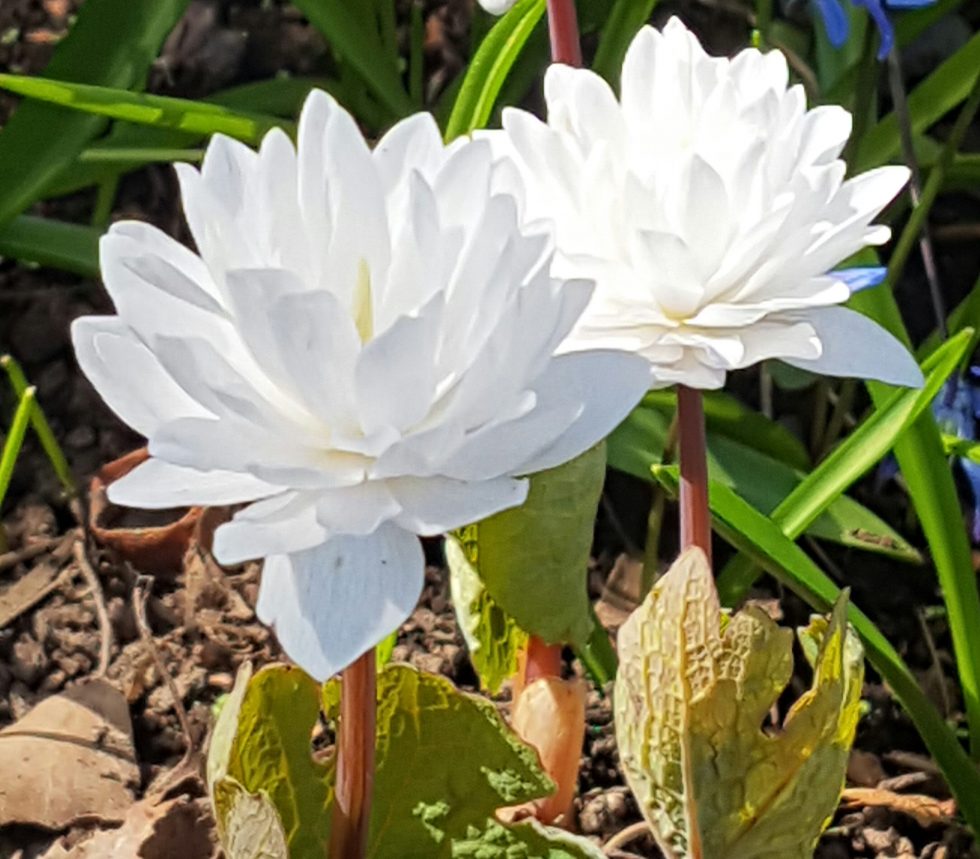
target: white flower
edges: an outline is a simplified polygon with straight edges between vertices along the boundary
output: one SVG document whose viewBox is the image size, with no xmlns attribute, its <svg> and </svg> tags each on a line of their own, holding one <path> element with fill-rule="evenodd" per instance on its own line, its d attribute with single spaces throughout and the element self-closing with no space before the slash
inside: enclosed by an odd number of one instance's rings
<svg viewBox="0 0 980 859">
<path fill-rule="evenodd" d="M 480 6 L 487 12 L 493 15 L 498 16 L 502 15 L 515 5 L 516 0 L 479 0 Z"/>
<path fill-rule="evenodd" d="M 863 247 L 888 241 L 890 229 L 870 223 L 907 181 L 908 169 L 890 165 L 844 181 L 845 165 L 839 157 L 852 127 L 848 112 L 832 105 L 807 110 L 801 86 L 788 87 L 788 69 L 782 53 L 745 50 L 732 59 L 710 57 L 680 21 L 672 18 L 662 34 L 648 26 L 635 37 L 624 61 L 620 102 L 602 79 L 590 71 L 553 64 L 545 78 L 548 124 L 521 110 L 504 111 L 504 130 L 485 133 L 498 151 L 516 158 L 526 187 L 524 218 L 556 221 L 556 275 L 595 276 L 597 290 L 570 342 L 572 347 L 603 345 L 637 350 L 652 362 L 654 387 L 682 383 L 701 388 L 722 387 L 727 372 L 773 357 L 824 374 L 874 378 L 897 384 L 919 385 L 922 376 L 908 352 L 876 323 L 840 305 L 863 279 L 827 272 Z"/>
<path fill-rule="evenodd" d="M 224 564 L 266 558 L 257 614 L 275 628 L 286 653 L 317 679 L 332 675 L 392 631 L 412 612 L 423 584 L 424 560 L 417 535 L 434 535 L 524 502 L 528 481 L 517 477 L 567 461 L 604 437 L 638 401 L 647 382 L 645 361 L 627 353 L 598 351 L 553 357 L 587 302 L 593 285 L 586 281 L 563 282 L 550 276 L 550 238 L 519 233 L 516 201 L 505 193 L 490 194 L 493 158 L 485 141 L 444 147 L 432 117 L 419 114 L 396 125 L 371 153 L 350 116 L 323 93 L 312 94 L 300 118 L 297 151 L 283 132 L 271 131 L 257 153 L 223 136 L 212 140 L 200 171 L 178 166 L 185 213 L 199 252 L 195 254 L 148 224 L 116 223 L 101 243 L 101 269 L 118 316 L 81 318 L 72 327 L 78 362 L 108 404 L 125 422 L 148 437 L 151 459 L 109 489 L 115 503 L 146 508 L 249 503 L 215 534 L 215 554 Z"/>
</svg>

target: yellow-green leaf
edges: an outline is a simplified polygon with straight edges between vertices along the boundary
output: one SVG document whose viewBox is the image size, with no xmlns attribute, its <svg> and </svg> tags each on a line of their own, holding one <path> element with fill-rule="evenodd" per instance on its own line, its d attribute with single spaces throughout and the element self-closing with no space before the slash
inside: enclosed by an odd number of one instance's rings
<svg viewBox="0 0 980 859">
<path fill-rule="evenodd" d="M 836 806 L 843 783 L 847 757 L 856 726 L 864 660 L 858 638 L 846 627 L 843 597 L 829 620 L 817 619 L 800 635 L 815 653 L 813 687 L 794 704 L 779 730 L 763 730 L 764 722 L 792 674 L 792 632 L 779 627 L 759 608 L 749 607 L 732 617 L 722 614 L 709 565 L 700 550 L 689 550 L 675 563 L 619 632 L 620 669 L 616 684 L 616 732 L 624 773 L 666 857 L 677 859 L 808 859 Z"/>
<path fill-rule="evenodd" d="M 474 538 L 476 529 L 472 526 L 463 529 L 445 542 L 445 552 L 450 574 L 450 583 L 454 607 L 471 661 L 480 679 L 482 687 L 492 694 L 498 694 L 503 683 L 518 671 L 518 655 L 526 644 L 528 636 L 518 625 L 491 597 L 475 568 L 477 548 Z"/>
<path fill-rule="evenodd" d="M 489 700 L 460 692 L 445 678 L 423 673 L 404 665 L 389 665 L 379 672 L 375 785 L 367 855 L 373 859 L 456 859 L 602 859 L 602 854 L 585 840 L 543 827 L 524 824 L 505 826 L 493 819 L 497 809 L 545 796 L 554 788 L 532 749 L 508 729 Z M 339 684 L 334 680 L 320 689 L 314 681 L 293 667 L 269 666 L 250 678 L 246 666 L 222 707 L 210 745 L 207 769 L 209 788 L 222 845 L 230 859 L 292 859 L 325 855 L 329 838 L 335 768 L 332 760 L 318 761 L 311 753 L 311 733 L 322 708 L 329 721 L 338 718 Z"/>
</svg>

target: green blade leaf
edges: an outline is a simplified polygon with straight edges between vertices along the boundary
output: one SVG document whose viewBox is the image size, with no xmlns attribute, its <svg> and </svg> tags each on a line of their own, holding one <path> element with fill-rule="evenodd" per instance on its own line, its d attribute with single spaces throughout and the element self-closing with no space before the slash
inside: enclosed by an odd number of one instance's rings
<svg viewBox="0 0 980 859">
<path fill-rule="evenodd" d="M 900 656 L 873 622 L 852 603 L 846 615 L 860 637 L 870 662 L 886 682 L 911 718 L 929 750 L 941 768 L 958 802 L 962 814 L 976 831 L 980 831 L 980 772 L 969 758 L 953 732 L 923 692 L 916 679 Z M 772 520 L 760 513 L 728 487 L 712 481 L 708 489 L 714 530 L 733 547 L 742 552 L 819 611 L 828 611 L 840 597 L 841 590 Z M 679 481 L 676 467 L 656 467 L 655 478 L 672 494 L 676 495 Z"/>
<path fill-rule="evenodd" d="M 448 121 L 445 135 L 447 142 L 487 124 L 498 95 L 511 69 L 543 15 L 545 8 L 545 0 L 520 0 L 517 4 L 495 24 L 474 55 Z"/>
<path fill-rule="evenodd" d="M 98 253 L 98 242 L 102 232 L 94 228 L 28 215 L 20 215 L 5 227 L 0 228 L 0 256 L 53 267 L 94 279 L 99 276 Z"/>
<path fill-rule="evenodd" d="M 133 93 L 121 89 L 88 85 L 37 77 L 0 74 L 0 88 L 28 97 L 82 112 L 138 124 L 201 135 L 221 133 L 254 145 L 273 127 L 283 127 L 293 135 L 293 124 L 275 117 L 237 111 L 211 103 L 161 96 Z"/>
<path fill-rule="evenodd" d="M 800 484 L 805 474 L 762 452 L 713 430 L 709 425 L 707 436 L 710 477 L 733 487 L 759 510 L 768 514 Z M 841 495 L 806 529 L 809 535 L 848 546 L 874 552 L 907 562 L 919 562 L 921 558 L 916 551 L 901 535 L 868 509 L 846 495 Z M 642 402 L 607 439 L 610 465 L 642 479 L 650 480 L 650 466 L 660 462 L 668 431 L 668 419 L 664 413 Z"/>
<path fill-rule="evenodd" d="M 337 0 L 295 0 L 295 5 L 324 36 L 333 50 L 355 70 L 359 76 L 396 119 L 413 112 L 414 106 L 401 80 L 396 58 L 387 51 L 379 33 L 370 29 L 364 17 L 358 17 L 359 5 Z"/>
<path fill-rule="evenodd" d="M 188 0 L 158 0 L 152 3 L 135 3 L 130 0 L 91 0 L 83 5 L 69 33 L 57 47 L 45 71 L 50 77 L 84 83 L 127 88 L 141 86 L 161 44 L 188 4 Z M 21 105 L 0 133 L 0 227 L 40 198 L 43 189 L 84 147 L 103 128 L 104 120 L 90 115 L 66 113 L 58 108 L 37 102 Z"/>
<path fill-rule="evenodd" d="M 618 88 L 622 63 L 629 45 L 637 32 L 649 19 L 658 0 L 616 0 L 601 32 L 598 46 L 593 64 L 593 70 L 607 80 L 613 88 Z"/>
<path fill-rule="evenodd" d="M 805 446 L 800 440 L 782 425 L 747 407 L 733 396 L 722 391 L 707 391 L 702 395 L 707 429 L 775 458 L 797 469 L 808 469 L 812 462 Z M 659 410 L 670 418 L 675 414 L 677 401 L 676 392 L 672 390 L 649 391 L 642 402 Z"/>
<path fill-rule="evenodd" d="M 864 657 L 856 636 L 849 632 L 845 620 L 846 596 L 840 598 L 830 621 L 816 621 L 805 633 L 817 645 L 812 688 L 791 707 L 781 731 L 763 730 L 763 724 L 793 674 L 792 631 L 780 628 L 759 607 L 749 607 L 731 618 L 722 615 L 707 558 L 697 549 L 684 552 L 619 631 L 621 665 L 616 685 L 616 736 L 625 775 L 666 857 L 811 859 L 817 840 L 837 806 L 858 719 Z"/>
<path fill-rule="evenodd" d="M 796 539 L 853 483 L 877 463 L 894 445 L 896 441 L 921 414 L 929 408 L 948 378 L 955 372 L 972 345 L 973 331 L 968 329 L 962 331 L 936 351 L 922 367 L 927 380 L 921 389 L 903 389 L 895 391 L 890 398 L 854 431 L 771 512 L 770 517 L 791 539 Z M 756 570 L 747 557 L 739 557 L 730 561 L 719 577 L 719 589 L 724 605 L 735 605 L 740 602 L 756 579 Z"/>
<path fill-rule="evenodd" d="M 956 662 L 967 715 L 971 753 L 980 758 L 980 596 L 972 563 L 972 553 L 952 473 L 943 450 L 939 430 L 931 413 L 927 411 L 920 415 L 895 446 L 895 455 L 930 549 L 948 614 Z M 854 309 L 862 310 L 906 344 L 909 339 L 891 289 L 886 285 L 856 294 L 849 302 Z M 881 383 L 867 383 L 867 390 L 878 408 L 887 400 L 893 389 Z"/>
<path fill-rule="evenodd" d="M 980 32 L 972 37 L 968 43 L 943 63 L 910 93 L 908 99 L 908 109 L 913 133 L 921 133 L 961 102 L 967 98 L 980 71 Z M 861 142 L 853 172 L 857 174 L 886 163 L 900 153 L 901 145 L 896 114 L 890 113 L 869 130 Z"/>
</svg>

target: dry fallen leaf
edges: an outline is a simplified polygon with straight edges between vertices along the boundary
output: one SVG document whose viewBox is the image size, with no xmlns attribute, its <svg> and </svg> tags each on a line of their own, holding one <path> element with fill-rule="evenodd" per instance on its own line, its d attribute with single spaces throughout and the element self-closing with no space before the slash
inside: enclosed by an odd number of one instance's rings
<svg viewBox="0 0 980 859">
<path fill-rule="evenodd" d="M 145 447 L 129 453 L 103 466 L 92 479 L 90 487 L 89 527 L 97 542 L 113 549 L 140 569 L 152 573 L 174 573 L 179 570 L 201 515 L 202 508 L 193 507 L 171 523 L 155 527 L 111 527 L 107 522 L 112 506 L 107 498 L 106 487 L 124 476 L 150 457 Z"/>
<path fill-rule="evenodd" d="M 921 827 L 926 828 L 950 822 L 956 811 L 955 800 L 941 800 L 922 794 L 902 794 L 878 788 L 848 788 L 843 792 L 842 801 L 847 807 L 869 806 L 886 808 L 913 818 Z"/>
<path fill-rule="evenodd" d="M 178 856 L 182 859 L 209 859 L 217 853 L 207 800 L 180 796 L 160 802 L 148 799 L 132 805 L 118 828 L 96 830 L 90 837 L 67 848 L 57 843 L 45 853 L 42 859 L 108 859 L 113 856 L 122 859 L 170 859 Z"/>
<path fill-rule="evenodd" d="M 81 821 L 121 821 L 132 804 L 140 776 L 135 757 L 132 729 L 127 702 L 121 693 L 105 681 L 95 680 L 45 699 L 12 725 L 0 731 L 0 795 L 0 825 L 25 824 L 59 830 Z"/>
</svg>

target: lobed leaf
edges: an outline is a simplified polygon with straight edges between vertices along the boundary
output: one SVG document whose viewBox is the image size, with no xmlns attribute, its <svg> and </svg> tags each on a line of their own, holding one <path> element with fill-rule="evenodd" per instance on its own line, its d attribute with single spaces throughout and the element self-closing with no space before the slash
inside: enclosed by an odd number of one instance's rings
<svg viewBox="0 0 980 859">
<path fill-rule="evenodd" d="M 792 632 L 778 627 L 759 607 L 749 607 L 730 618 L 722 615 L 709 564 L 697 549 L 684 552 L 619 632 L 620 671 L 616 684 L 616 733 L 624 773 L 667 859 L 808 859 L 837 806 L 858 718 L 864 658 L 858 638 L 846 628 L 846 598 L 840 599 L 829 622 L 814 621 L 804 634 L 819 644 L 812 687 L 792 706 L 780 731 L 763 731 L 763 724 L 792 675 Z"/>
<path fill-rule="evenodd" d="M 491 701 L 459 692 L 448 680 L 401 665 L 388 665 L 378 676 L 377 753 L 368 857 L 410 859 L 449 859 L 455 857 L 494 859 L 601 859 L 602 854 L 583 839 L 533 824 L 502 825 L 494 819 L 496 809 L 546 796 L 555 787 L 537 762 L 537 754 L 505 726 Z M 335 771 L 333 759 L 318 760 L 311 755 L 311 734 L 321 710 L 329 721 L 338 719 L 340 684 L 333 680 L 322 688 L 298 669 L 271 665 L 251 677 L 247 665 L 241 672 L 218 717 L 210 745 L 207 766 L 208 783 L 222 845 L 231 859 L 275 859 L 324 855 L 329 840 Z"/>
</svg>

